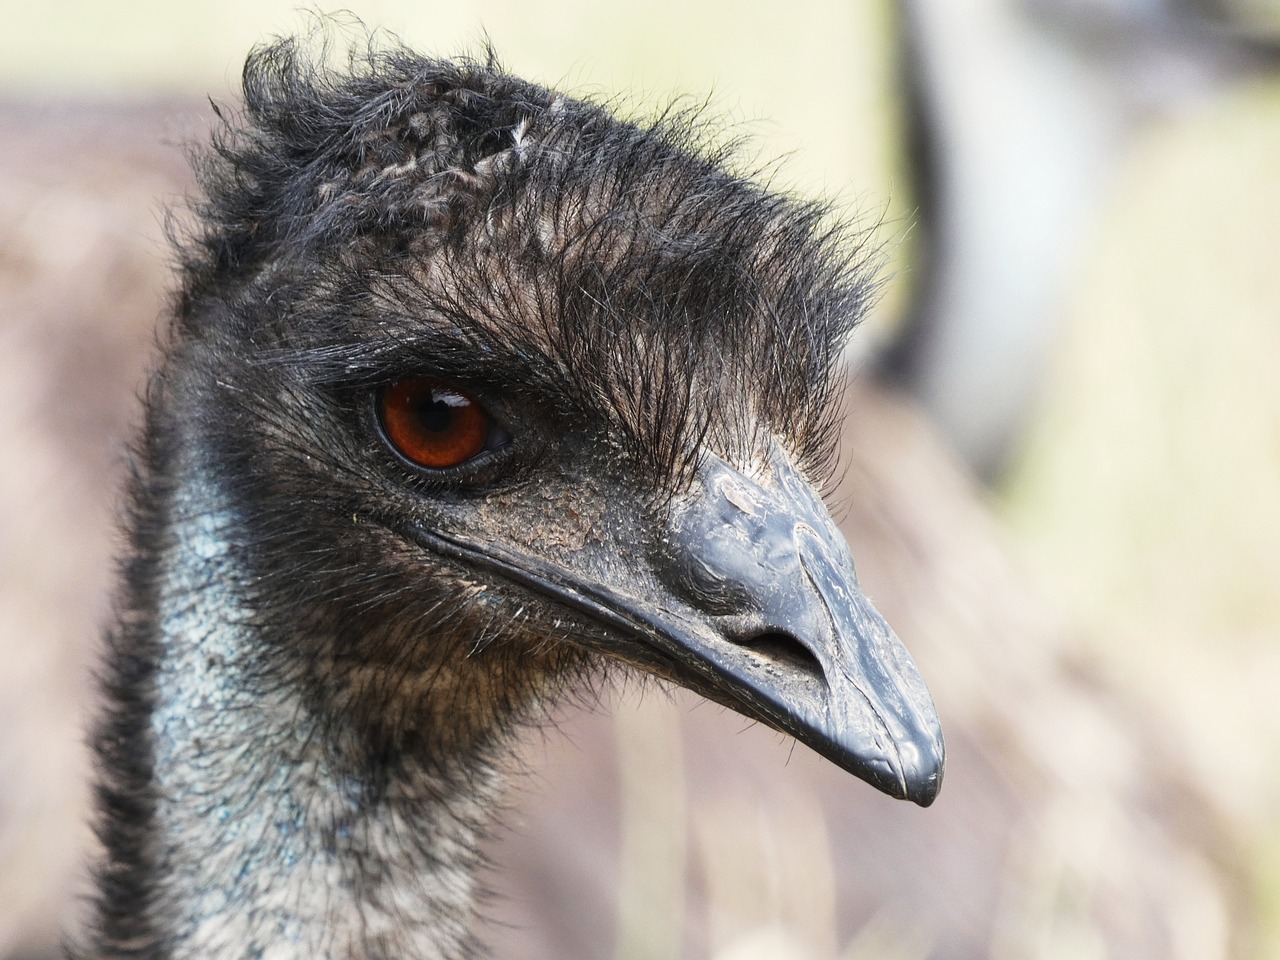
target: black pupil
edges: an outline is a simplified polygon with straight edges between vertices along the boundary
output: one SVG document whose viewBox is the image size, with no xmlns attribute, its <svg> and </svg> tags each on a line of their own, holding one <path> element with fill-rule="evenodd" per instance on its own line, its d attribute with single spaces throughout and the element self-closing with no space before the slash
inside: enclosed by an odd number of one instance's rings
<svg viewBox="0 0 1280 960">
<path fill-rule="evenodd" d="M 452 424 L 454 417 L 453 407 L 441 399 L 433 399 L 422 403 L 418 406 L 418 419 L 424 430 L 433 433 L 442 433 L 448 431 Z"/>
</svg>

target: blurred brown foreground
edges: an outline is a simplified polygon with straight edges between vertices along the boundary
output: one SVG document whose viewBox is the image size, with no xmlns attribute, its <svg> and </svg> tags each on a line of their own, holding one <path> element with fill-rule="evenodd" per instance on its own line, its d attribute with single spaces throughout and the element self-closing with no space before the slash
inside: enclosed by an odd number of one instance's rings
<svg viewBox="0 0 1280 960">
<path fill-rule="evenodd" d="M 917 658 L 942 713 L 949 754 L 945 790 L 929 811 L 891 801 L 780 737 L 683 694 L 624 695 L 597 711 L 565 707 L 558 729 L 534 736 L 493 845 L 492 952 L 501 959 L 919 960 L 950 958 L 1089 960 L 1213 960 L 1250 954 L 1251 905 L 1235 837 L 1184 764 L 1161 716 L 1083 657 L 1069 622 L 1037 596 L 978 493 L 914 411 L 866 382 L 851 391 L 843 478 L 831 500 L 858 557 L 861 580 Z M 163 235 L 163 209 L 178 206 L 191 181 L 180 144 L 200 140 L 211 111 L 200 101 L 129 106 L 0 104 L 0 555 L 0 960 L 57 956 L 59 927 L 73 931 L 86 889 L 81 862 L 91 847 L 82 728 L 93 710 L 92 668 L 111 587 L 115 503 L 153 329 L 163 314 L 172 258 Z"/>
</svg>

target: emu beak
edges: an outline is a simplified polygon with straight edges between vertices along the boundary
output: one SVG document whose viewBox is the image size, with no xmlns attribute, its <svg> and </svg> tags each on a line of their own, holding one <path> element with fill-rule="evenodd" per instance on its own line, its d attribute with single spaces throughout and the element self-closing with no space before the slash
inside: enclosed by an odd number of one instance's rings
<svg viewBox="0 0 1280 960">
<path fill-rule="evenodd" d="M 598 545 L 569 556 L 516 547 L 475 530 L 452 532 L 415 523 L 406 532 L 429 550 L 489 571 L 576 611 L 608 629 L 592 645 L 788 734 L 887 794 L 926 806 L 936 797 L 942 781 L 944 749 L 938 718 L 920 674 L 899 640 L 859 589 L 849 548 L 815 490 L 781 456 L 774 459 L 771 475 L 757 482 L 715 457 L 706 458 L 691 489 L 670 505 L 665 530 L 645 561 L 640 538 L 627 535 L 628 523 L 592 531 Z"/>
<path fill-rule="evenodd" d="M 670 524 L 665 580 L 676 596 L 694 609 L 725 612 L 692 616 L 685 629 L 655 631 L 655 641 L 684 668 L 680 680 L 707 696 L 787 733 L 888 794 L 926 806 L 936 798 L 943 776 L 944 746 L 937 714 L 920 674 L 899 640 L 859 588 L 849 548 L 816 492 L 785 460 L 775 459 L 771 476 L 758 483 L 717 458 L 709 458 L 700 470 L 696 490 L 675 507 Z"/>
</svg>

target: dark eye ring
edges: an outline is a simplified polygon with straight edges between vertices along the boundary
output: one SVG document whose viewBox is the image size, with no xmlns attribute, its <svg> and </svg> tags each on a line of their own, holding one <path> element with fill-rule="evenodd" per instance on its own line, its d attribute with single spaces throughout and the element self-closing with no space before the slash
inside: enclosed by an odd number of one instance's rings
<svg viewBox="0 0 1280 960">
<path fill-rule="evenodd" d="M 427 377 L 405 377 L 394 382 L 382 390 L 378 398 L 378 412 L 383 434 L 389 445 L 405 459 L 420 467 L 436 470 L 445 470 L 465 465 L 487 452 L 499 449 L 511 440 L 509 435 L 496 424 L 486 410 L 468 394 L 447 383 Z"/>
</svg>

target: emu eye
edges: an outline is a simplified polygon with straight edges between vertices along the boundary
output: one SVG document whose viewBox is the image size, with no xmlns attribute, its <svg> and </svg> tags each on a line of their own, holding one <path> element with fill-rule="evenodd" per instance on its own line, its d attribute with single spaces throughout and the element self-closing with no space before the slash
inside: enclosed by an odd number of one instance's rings
<svg viewBox="0 0 1280 960">
<path fill-rule="evenodd" d="M 414 464 L 431 469 L 446 469 L 463 465 L 487 450 L 497 449 L 509 438 L 493 422 L 487 412 L 470 397 L 450 385 L 429 378 L 409 377 L 395 382 L 383 391 L 378 403 L 381 421 L 386 438 L 396 451 Z"/>
</svg>

